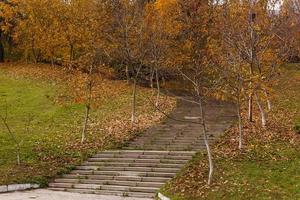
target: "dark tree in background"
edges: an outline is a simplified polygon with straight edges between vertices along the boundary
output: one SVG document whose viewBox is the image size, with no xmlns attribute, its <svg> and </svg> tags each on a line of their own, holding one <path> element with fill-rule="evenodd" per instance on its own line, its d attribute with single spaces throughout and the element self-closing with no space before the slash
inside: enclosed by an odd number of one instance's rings
<svg viewBox="0 0 300 200">
<path fill-rule="evenodd" d="M 0 31 L 0 63 L 4 62 L 4 50 L 3 39 L 2 34 L 3 36 L 1 29 Z"/>
</svg>

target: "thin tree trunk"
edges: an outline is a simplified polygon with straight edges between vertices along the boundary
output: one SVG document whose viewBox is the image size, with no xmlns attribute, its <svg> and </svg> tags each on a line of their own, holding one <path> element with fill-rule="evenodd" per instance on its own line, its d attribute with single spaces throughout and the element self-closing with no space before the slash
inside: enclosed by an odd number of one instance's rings
<svg viewBox="0 0 300 200">
<path fill-rule="evenodd" d="M 1 117 L 4 125 L 5 125 L 5 126 L 7 130 L 9 135 L 10 135 L 16 146 L 16 150 L 17 164 L 19 165 L 21 164 L 20 157 L 20 152 L 21 150 L 20 145 L 16 137 L 10 128 L 8 124 L 6 118 L 8 117 L 2 118 L 4 117 Z"/>
<path fill-rule="evenodd" d="M 155 70 L 151 67 L 150 78 L 150 86 L 153 90 L 153 84 L 154 86 L 153 82 Z"/>
<path fill-rule="evenodd" d="M 207 152 L 208 156 L 209 166 L 209 171 L 208 180 L 207 184 L 210 185 L 212 181 L 213 170 L 214 170 L 213 164 L 212 155 L 210 147 L 208 140 L 206 125 L 205 115 L 201 97 L 199 95 L 199 104 L 201 119 L 201 123 L 203 131 L 203 136 Z"/>
<path fill-rule="evenodd" d="M 243 133 L 242 120 L 241 113 L 240 100 L 238 100 L 237 107 L 238 122 L 239 124 L 239 149 L 241 150 L 243 147 L 243 142 L 242 144 L 243 138 Z"/>
<path fill-rule="evenodd" d="M 166 85 L 166 81 L 163 75 L 162 78 L 162 82 L 164 86 Z"/>
<path fill-rule="evenodd" d="M 264 109 L 260 100 L 256 92 L 255 93 L 256 102 L 259 108 L 261 114 L 261 118 L 262 126 L 263 127 L 265 128 L 267 123 L 265 110 Z"/>
<path fill-rule="evenodd" d="M 89 117 L 90 109 L 90 105 L 86 105 L 86 111 L 84 120 L 84 124 L 82 132 L 81 143 L 85 143 L 84 142 L 86 138 L 86 133 Z"/>
<path fill-rule="evenodd" d="M 157 88 L 157 92 L 156 103 L 155 104 L 157 108 L 159 105 L 160 93 L 160 89 L 159 76 L 158 71 L 159 70 L 155 69 L 156 75 L 156 80 Z"/>
<path fill-rule="evenodd" d="M 136 102 L 137 86 L 137 80 L 142 66 L 140 65 L 137 71 L 135 76 L 134 77 L 133 91 L 132 98 L 132 106 L 131 119 L 132 127 L 136 121 Z"/>
<path fill-rule="evenodd" d="M 88 92 L 87 96 L 86 109 L 84 120 L 84 123 L 82 132 L 81 137 L 82 135 L 81 139 L 81 143 L 83 143 L 85 141 L 86 137 L 86 132 L 89 119 L 90 109 L 91 105 L 92 93 L 92 75 L 93 67 L 91 64 L 89 72 L 89 81 L 87 85 Z"/>
<path fill-rule="evenodd" d="M 267 101 L 268 111 L 271 111 L 272 109 L 272 105 L 270 100 L 269 95 L 266 89 L 264 89 L 264 93 L 266 97 Z"/>
<path fill-rule="evenodd" d="M 17 164 L 20 165 L 21 164 L 20 157 L 20 147 L 18 143 L 17 145 L 17 154 L 16 152 L 17 156 Z"/>
<path fill-rule="evenodd" d="M 132 104 L 132 109 L 131 118 L 132 126 L 136 121 L 136 86 L 137 82 L 135 78 L 134 80 L 133 89 Z"/>
<path fill-rule="evenodd" d="M 255 56 L 254 41 L 254 30 L 253 28 L 254 18 L 252 18 L 252 13 L 253 15 L 252 8 L 252 4 L 249 11 L 250 23 L 249 22 L 250 27 L 250 32 L 251 46 L 250 53 L 251 58 L 250 69 L 249 69 L 251 77 L 252 79 L 253 74 L 254 60 Z M 248 118 L 250 122 L 253 122 L 253 95 L 252 92 L 249 96 L 248 109 Z M 250 89 L 252 86 L 252 82 L 250 79 Z"/>
<path fill-rule="evenodd" d="M 127 64 L 126 65 L 125 71 L 126 75 L 127 83 L 129 84 L 130 81 L 129 68 Z"/>
<path fill-rule="evenodd" d="M 248 104 L 248 118 L 250 122 L 253 122 L 253 95 L 251 95 L 253 94 L 249 95 Z"/>
</svg>

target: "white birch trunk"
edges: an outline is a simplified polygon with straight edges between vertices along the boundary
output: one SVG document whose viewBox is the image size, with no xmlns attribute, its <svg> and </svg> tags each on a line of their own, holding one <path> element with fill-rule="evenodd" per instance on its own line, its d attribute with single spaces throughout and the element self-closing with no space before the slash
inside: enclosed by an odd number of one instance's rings
<svg viewBox="0 0 300 200">
<path fill-rule="evenodd" d="M 133 126 L 136 121 L 136 86 L 137 82 L 135 78 L 134 81 L 133 87 L 132 102 L 132 107 L 131 118 L 131 122 Z"/>
<path fill-rule="evenodd" d="M 270 100 L 269 95 L 266 89 L 264 89 L 264 93 L 266 97 L 267 101 L 268 111 L 271 111 L 272 109 L 272 105 Z"/>
<path fill-rule="evenodd" d="M 141 63 L 137 71 L 135 76 L 134 77 L 133 91 L 132 98 L 132 105 L 131 120 L 132 125 L 133 127 L 134 123 L 136 123 L 136 101 L 137 85 L 137 81 L 140 71 L 142 67 Z"/>
<path fill-rule="evenodd" d="M 159 76 L 158 71 L 159 70 L 155 69 L 156 73 L 156 78 L 157 88 L 157 92 L 156 103 L 155 104 L 157 108 L 159 105 L 160 93 L 160 89 Z"/>
<path fill-rule="evenodd" d="M 243 142 L 242 144 L 243 140 L 243 133 L 242 120 L 241 113 L 240 104 L 240 100 L 237 105 L 237 113 L 238 117 L 239 129 L 239 146 L 238 146 L 240 150 L 243 148 Z"/>
<path fill-rule="evenodd" d="M 86 105 L 86 111 L 84 120 L 84 124 L 81 136 L 81 143 L 85 143 L 84 142 L 86 138 L 86 133 L 88 121 L 89 120 L 90 106 L 88 105 Z"/>
<path fill-rule="evenodd" d="M 127 82 L 129 84 L 130 81 L 129 68 L 127 64 L 125 70 Z"/>
<path fill-rule="evenodd" d="M 263 127 L 265 128 L 267 123 L 266 114 L 261 102 L 259 98 L 259 97 L 255 91 L 255 94 L 256 102 L 259 108 L 261 116 L 262 127 Z"/>
<path fill-rule="evenodd" d="M 212 181 L 213 170 L 214 170 L 213 164 L 212 155 L 210 147 L 208 140 L 206 125 L 204 109 L 203 108 L 201 97 L 199 99 L 199 104 L 201 119 L 201 123 L 203 131 L 203 136 L 207 152 L 208 156 L 209 166 L 209 172 L 207 184 L 210 185 Z"/>
<path fill-rule="evenodd" d="M 89 71 L 89 81 L 87 85 L 88 94 L 87 95 L 86 110 L 85 114 L 83 127 L 81 135 L 81 143 L 85 143 L 84 142 L 86 138 L 86 132 L 89 119 L 90 109 L 91 105 L 92 93 L 92 75 L 93 67 L 91 64 Z"/>
</svg>

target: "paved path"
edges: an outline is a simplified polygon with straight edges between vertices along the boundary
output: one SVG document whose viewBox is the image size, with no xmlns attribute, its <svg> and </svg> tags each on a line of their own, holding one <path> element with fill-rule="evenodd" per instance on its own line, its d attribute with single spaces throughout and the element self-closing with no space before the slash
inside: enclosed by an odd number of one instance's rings
<svg viewBox="0 0 300 200">
<path fill-rule="evenodd" d="M 43 200 L 119 200 L 123 199 L 130 200 L 134 200 L 142 198 L 145 200 L 153 199 L 158 191 L 164 184 L 175 176 L 188 161 L 192 159 L 196 152 L 205 149 L 202 130 L 199 121 L 199 106 L 195 103 L 179 101 L 177 108 L 170 115 L 172 119 L 167 119 L 161 123 L 150 128 L 141 135 L 126 146 L 119 150 L 112 150 L 100 152 L 87 160 L 70 173 L 57 178 L 53 183 L 50 183 L 50 190 L 37 190 L 33 191 L 4 194 L 0 195 L 0 200 L 30 200 L 32 199 Z M 211 100 L 205 104 L 207 128 L 208 128 L 209 142 L 211 144 L 230 126 L 235 119 L 235 113 L 233 105 L 223 102 Z M 64 191 L 73 192 L 77 193 L 68 193 Z"/>
<path fill-rule="evenodd" d="M 18 192 L 10 193 L 0 194 L 0 200 L 125 200 L 123 199 L 130 200 L 141 200 L 140 198 L 127 198 L 116 196 L 106 196 L 100 195 L 86 194 L 74 193 L 45 190 L 46 189 L 41 189 L 37 190 L 34 190 L 22 192 Z M 143 200 L 151 200 L 149 199 L 145 199 L 145 197 Z"/>
</svg>

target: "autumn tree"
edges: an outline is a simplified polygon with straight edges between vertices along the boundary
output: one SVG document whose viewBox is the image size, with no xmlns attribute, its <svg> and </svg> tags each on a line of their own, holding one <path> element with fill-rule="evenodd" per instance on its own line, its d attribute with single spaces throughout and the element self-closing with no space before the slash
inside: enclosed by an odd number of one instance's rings
<svg viewBox="0 0 300 200">
<path fill-rule="evenodd" d="M 202 128 L 201 133 L 202 133 L 207 152 L 209 165 L 208 184 L 211 184 L 214 167 L 210 144 L 208 141 L 208 132 L 206 120 L 205 107 L 206 96 L 213 87 L 214 85 L 214 74 L 215 70 L 213 66 L 213 59 L 210 45 L 216 36 L 213 31 L 215 14 L 215 7 L 212 2 L 206 1 L 198 2 L 200 1 L 181 1 L 172 0 L 168 1 L 157 1 L 158 6 L 164 17 L 164 28 L 170 42 L 167 51 L 167 56 L 165 63 L 169 66 L 176 69 L 177 71 L 184 80 L 188 82 L 192 89 L 191 94 L 193 97 L 192 101 L 199 106 L 199 123 Z M 182 100 L 191 101 L 191 99 L 182 98 L 184 99 Z"/>
<path fill-rule="evenodd" d="M 113 32 L 113 36 L 111 39 L 112 43 L 114 44 L 113 53 L 116 60 L 121 60 L 122 66 L 125 66 L 125 72 L 128 84 L 131 81 L 133 85 L 132 96 L 132 104 L 131 121 L 133 125 L 136 121 L 136 102 L 137 82 L 144 64 L 145 54 L 146 54 L 144 46 L 144 33 L 145 29 L 144 22 L 144 8 L 146 2 L 138 1 L 121 0 L 113 3 L 113 20 L 112 24 Z"/>
<path fill-rule="evenodd" d="M 298 0 L 286 0 L 282 2 L 282 5 L 279 13 L 284 20 L 280 27 L 281 35 L 282 39 L 288 44 L 285 44 L 289 47 L 286 51 L 282 52 L 282 57 L 286 57 L 285 61 L 290 62 L 299 62 L 300 60 L 300 52 L 299 45 L 300 37 L 299 39 L 300 25 L 300 1 Z"/>
<path fill-rule="evenodd" d="M 5 0 L 1 0 L 0 3 L 0 63 L 3 62 L 4 62 L 5 55 L 5 45 L 11 46 L 12 44 L 12 36 L 11 38 L 12 31 L 15 25 L 14 20 L 14 18 L 16 14 L 14 8 L 16 3 Z"/>
<path fill-rule="evenodd" d="M 81 20 L 80 24 L 81 24 L 80 30 L 77 34 L 81 34 L 80 55 L 78 61 L 79 67 L 82 71 L 86 72 L 85 90 L 86 96 L 84 97 L 85 105 L 85 112 L 82 132 L 81 135 L 81 142 L 83 143 L 86 138 L 86 133 L 90 116 L 92 106 L 94 99 L 94 91 L 95 83 L 96 76 L 99 76 L 98 69 L 105 65 L 106 61 L 110 56 L 107 51 L 109 44 L 110 40 L 108 36 L 110 34 L 107 30 L 109 29 L 110 23 L 109 14 L 109 9 L 105 9 L 107 8 L 105 3 L 101 1 L 89 1 L 79 0 L 75 2 L 72 2 L 77 4 L 72 6 L 76 7 L 81 10 L 82 16 L 76 16 Z M 89 16 L 86 20 L 85 16 Z"/>
<path fill-rule="evenodd" d="M 262 99 L 268 101 L 268 107 L 271 108 L 270 97 L 271 88 L 276 74 L 275 72 L 282 59 L 279 54 L 285 46 L 282 42 L 278 28 L 282 20 L 276 11 L 275 1 L 274 3 L 259 1 L 229 1 L 224 4 L 223 15 L 221 19 L 223 25 L 221 31 L 222 35 L 222 39 L 227 49 L 224 53 L 225 57 L 229 51 L 230 52 L 235 54 L 231 57 L 241 58 L 237 64 L 243 67 L 242 71 L 248 84 L 246 90 L 248 93 L 248 116 L 251 122 L 252 120 L 253 110 L 253 101 L 255 101 L 260 111 L 262 126 L 266 128 L 267 120 L 267 113 L 264 105 Z M 230 58 L 227 63 L 230 64 L 231 60 Z M 244 69 L 248 68 L 248 72 Z"/>
</svg>

